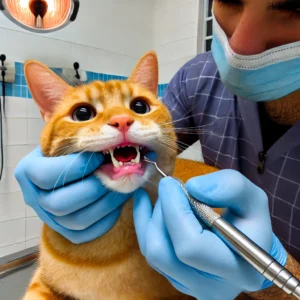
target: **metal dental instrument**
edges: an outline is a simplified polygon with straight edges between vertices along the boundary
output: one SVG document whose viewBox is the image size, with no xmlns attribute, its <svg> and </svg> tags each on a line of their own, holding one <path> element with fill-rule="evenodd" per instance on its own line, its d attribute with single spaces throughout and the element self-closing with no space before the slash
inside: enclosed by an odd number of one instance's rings
<svg viewBox="0 0 300 300">
<path fill-rule="evenodd" d="M 300 281 L 287 270 L 277 262 L 266 252 L 235 227 L 226 221 L 210 207 L 192 197 L 187 191 L 184 184 L 179 180 L 175 178 L 186 195 L 193 211 L 198 220 L 202 222 L 210 228 L 218 232 L 220 236 L 224 238 L 224 242 L 247 261 L 260 273 L 265 277 L 287 293 L 294 296 L 298 299 L 300 299 Z M 152 161 L 145 157 L 144 160 L 148 163 L 154 164 L 157 170 L 163 178 L 169 176 L 163 172 L 157 165 L 156 162 Z"/>
</svg>

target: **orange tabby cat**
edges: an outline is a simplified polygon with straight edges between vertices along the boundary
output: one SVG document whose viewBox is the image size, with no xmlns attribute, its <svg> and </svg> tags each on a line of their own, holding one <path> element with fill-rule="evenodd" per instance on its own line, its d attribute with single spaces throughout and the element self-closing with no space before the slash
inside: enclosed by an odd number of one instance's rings
<svg viewBox="0 0 300 300">
<path fill-rule="evenodd" d="M 138 62 L 128 81 L 112 81 L 106 82 L 96 81 L 87 85 L 76 87 L 69 86 L 45 66 L 35 61 L 28 61 L 25 65 L 25 74 L 31 94 L 39 107 L 46 124 L 41 136 L 41 147 L 45 156 L 54 156 L 83 151 L 104 152 L 107 160 L 94 174 L 111 190 L 128 193 L 143 186 L 151 196 L 153 204 L 157 198 L 157 184 L 160 179 L 152 165 L 146 165 L 141 158 L 150 149 L 156 151 L 158 165 L 168 174 L 173 174 L 185 181 L 190 177 L 215 171 L 216 169 L 197 162 L 176 159 L 176 138 L 172 125 L 171 117 L 167 109 L 157 98 L 158 76 L 158 64 L 155 52 L 149 52 Z M 179 299 L 193 299 L 176 291 L 168 281 L 149 266 L 140 252 L 136 237 L 132 215 L 132 200 L 128 200 L 124 205 L 119 219 L 113 228 L 103 236 L 93 241 L 78 245 L 72 243 L 44 224 L 40 248 L 39 266 L 23 300 L 48 299 L 109 300 L 122 299 L 126 300 Z"/>
</svg>

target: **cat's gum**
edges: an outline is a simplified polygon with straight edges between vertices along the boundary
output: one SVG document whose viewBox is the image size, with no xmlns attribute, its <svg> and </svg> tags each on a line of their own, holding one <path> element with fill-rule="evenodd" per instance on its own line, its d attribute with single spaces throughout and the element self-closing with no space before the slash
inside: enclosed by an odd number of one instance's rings
<svg viewBox="0 0 300 300">
<path fill-rule="evenodd" d="M 116 180 L 126 175 L 133 175 L 133 174 L 141 176 L 144 175 L 145 170 L 141 162 L 138 164 L 122 166 L 117 168 L 112 165 L 114 164 L 106 164 L 101 166 L 98 170 L 104 173 L 110 177 L 111 177 L 112 180 Z"/>
</svg>

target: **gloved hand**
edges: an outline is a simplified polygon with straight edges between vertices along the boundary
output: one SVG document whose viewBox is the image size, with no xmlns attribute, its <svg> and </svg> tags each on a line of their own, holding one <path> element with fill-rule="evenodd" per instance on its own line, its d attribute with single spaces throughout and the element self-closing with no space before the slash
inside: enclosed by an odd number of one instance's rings
<svg viewBox="0 0 300 300">
<path fill-rule="evenodd" d="M 99 153 L 93 153 L 71 154 L 66 156 L 54 157 L 44 157 L 39 147 L 22 159 L 15 171 L 15 175 L 21 187 L 25 202 L 34 209 L 43 222 L 72 242 L 76 244 L 87 242 L 97 238 L 104 234 L 111 229 L 117 220 L 120 214 L 122 204 L 130 198 L 131 194 L 122 194 L 109 191 L 103 186 L 97 177 L 92 174 L 103 162 L 103 155 Z"/>
<path fill-rule="evenodd" d="M 200 300 L 231 300 L 244 291 L 256 291 L 271 286 L 270 282 L 261 275 L 249 264 L 234 252 L 213 232 L 203 228 L 194 215 L 187 199 L 177 182 L 171 178 L 164 178 L 159 182 L 158 199 L 153 210 L 147 193 L 141 189 L 134 193 L 134 222 L 141 251 L 150 265 L 169 280 L 174 287 L 183 293 L 190 295 Z M 191 179 L 186 184 L 188 192 L 197 199 L 213 207 L 228 208 L 223 216 L 227 221 L 233 224 L 282 264 L 285 265 L 287 255 L 282 245 L 272 232 L 267 197 L 265 193 L 238 172 L 231 170 L 224 170 Z"/>
</svg>

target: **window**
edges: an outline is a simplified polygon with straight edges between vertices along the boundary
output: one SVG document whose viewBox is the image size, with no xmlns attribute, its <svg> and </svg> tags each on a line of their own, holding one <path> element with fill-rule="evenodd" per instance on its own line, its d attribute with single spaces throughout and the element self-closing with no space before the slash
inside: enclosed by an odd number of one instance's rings
<svg viewBox="0 0 300 300">
<path fill-rule="evenodd" d="M 211 50 L 212 36 L 213 32 L 212 7 L 213 0 L 204 0 L 204 24 L 203 29 L 204 27 L 204 32 L 203 37 L 204 35 L 204 41 L 203 48 L 204 52 L 209 51 Z"/>
</svg>

